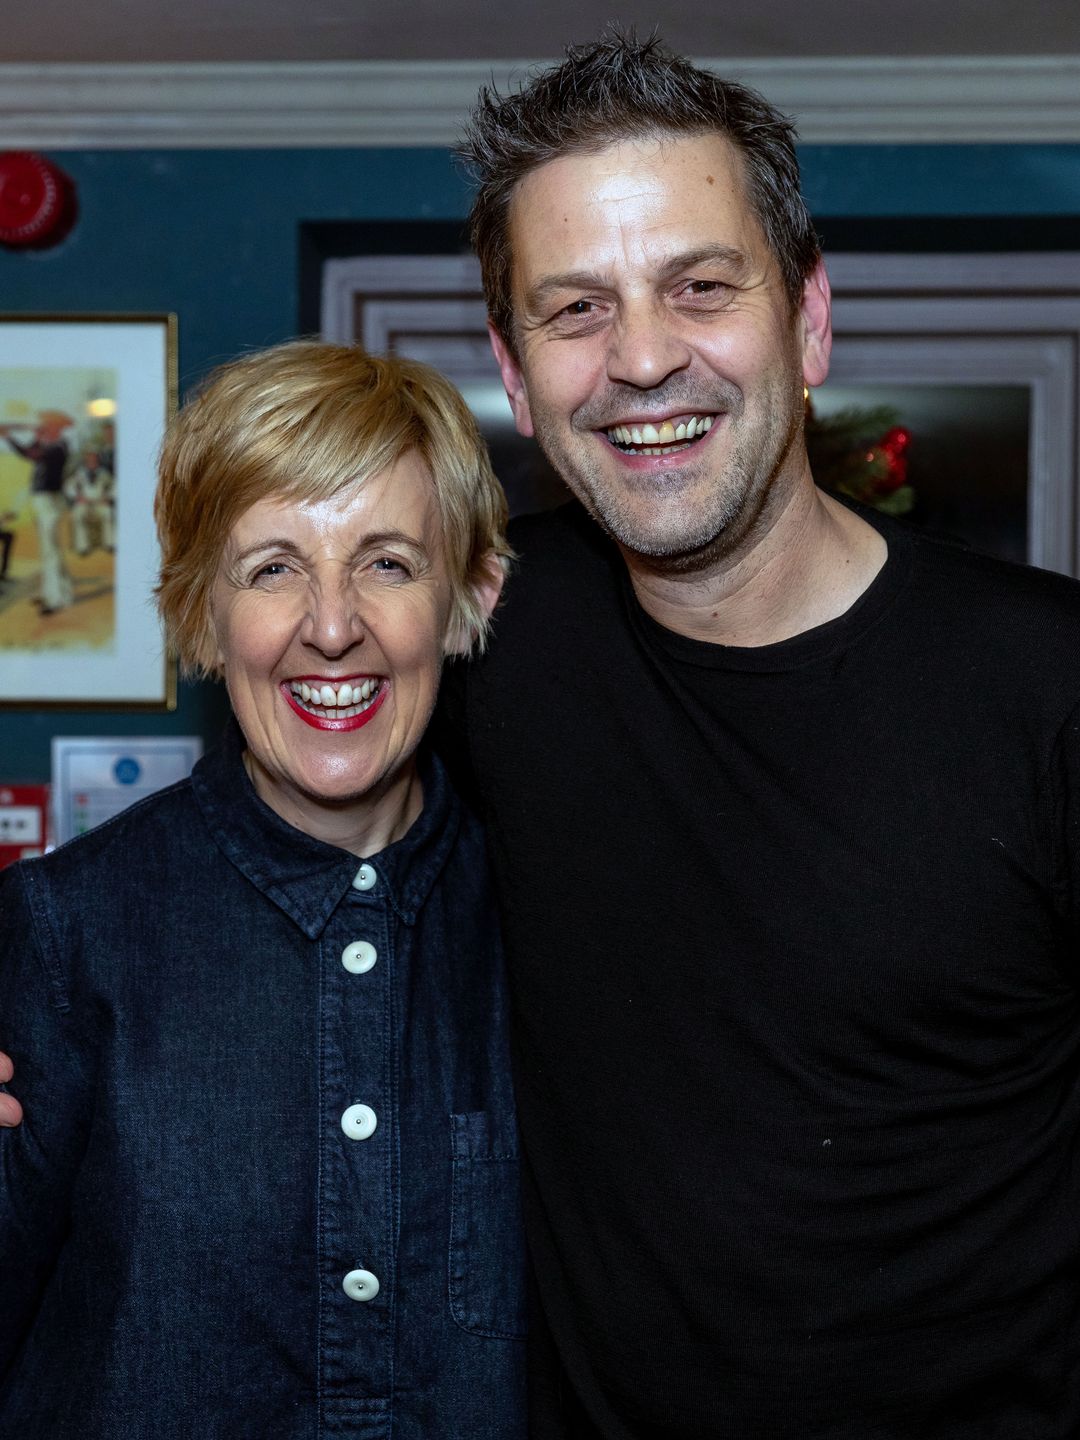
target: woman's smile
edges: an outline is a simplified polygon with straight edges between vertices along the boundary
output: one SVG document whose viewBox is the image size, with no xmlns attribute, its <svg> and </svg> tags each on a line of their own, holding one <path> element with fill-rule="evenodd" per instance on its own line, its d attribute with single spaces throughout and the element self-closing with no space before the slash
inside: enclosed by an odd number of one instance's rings
<svg viewBox="0 0 1080 1440">
<path fill-rule="evenodd" d="M 312 675 L 282 683 L 281 691 L 286 701 L 302 720 L 316 729 L 341 730 L 355 730 L 372 720 L 388 694 L 389 683 L 385 678 L 372 676 L 355 676 L 340 682 Z"/>
</svg>

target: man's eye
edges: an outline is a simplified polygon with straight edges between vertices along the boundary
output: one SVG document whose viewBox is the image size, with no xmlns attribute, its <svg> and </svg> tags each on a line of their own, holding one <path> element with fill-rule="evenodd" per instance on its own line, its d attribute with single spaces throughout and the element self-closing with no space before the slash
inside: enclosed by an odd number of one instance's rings
<svg viewBox="0 0 1080 1440">
<path fill-rule="evenodd" d="M 565 307 L 561 313 L 570 316 L 583 316 L 592 313 L 594 306 L 592 302 L 585 300 L 576 300 Z"/>
<path fill-rule="evenodd" d="M 687 282 L 683 287 L 682 293 L 691 298 L 699 297 L 708 298 L 724 298 L 731 290 L 731 286 L 722 281 L 705 279 L 695 279 Z"/>
</svg>

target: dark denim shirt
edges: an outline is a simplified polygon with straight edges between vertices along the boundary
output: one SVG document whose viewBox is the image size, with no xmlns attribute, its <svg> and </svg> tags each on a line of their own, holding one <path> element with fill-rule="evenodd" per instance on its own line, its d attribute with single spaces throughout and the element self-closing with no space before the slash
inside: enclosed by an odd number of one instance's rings
<svg viewBox="0 0 1080 1440">
<path fill-rule="evenodd" d="M 510 1440 L 523 1434 L 523 1290 L 514 1123 L 501 962 L 481 834 L 434 761 L 424 769 L 425 809 L 406 837 L 366 863 L 293 829 L 257 799 L 241 764 L 242 740 L 234 727 L 224 747 L 200 762 L 191 780 L 151 798 L 49 856 L 14 866 L 0 876 L 0 1016 L 28 1113 L 23 1127 L 0 1134 L 0 1437 L 22 1440 L 177 1437 L 267 1440 L 346 1435 L 361 1440 Z"/>
</svg>

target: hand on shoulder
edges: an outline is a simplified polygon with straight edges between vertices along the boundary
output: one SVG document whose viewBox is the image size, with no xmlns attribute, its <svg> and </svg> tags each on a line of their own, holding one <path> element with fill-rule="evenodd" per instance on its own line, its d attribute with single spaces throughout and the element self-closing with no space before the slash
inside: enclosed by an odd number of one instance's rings
<svg viewBox="0 0 1080 1440">
<path fill-rule="evenodd" d="M 0 1127 L 11 1127 L 16 1126 L 22 1121 L 22 1107 L 14 1096 L 4 1093 L 0 1093 Z M 10 1057 L 0 1050 L 0 1083 L 6 1083 L 13 1078 L 14 1068 Z"/>
</svg>

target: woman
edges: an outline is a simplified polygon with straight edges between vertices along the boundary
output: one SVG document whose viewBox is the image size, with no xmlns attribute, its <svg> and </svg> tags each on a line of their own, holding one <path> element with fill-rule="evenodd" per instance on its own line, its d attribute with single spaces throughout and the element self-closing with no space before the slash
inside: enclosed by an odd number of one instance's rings
<svg viewBox="0 0 1080 1440">
<path fill-rule="evenodd" d="M 192 776 L 43 859 L 14 866 L 0 877 L 0 1008 L 28 1112 L 22 1128 L 0 1132 L 0 1433 L 24 1440 L 107 1437 L 356 1437 L 360 1440 L 500 1440 L 522 1434 L 522 1305 L 514 1130 L 497 936 L 480 835 L 433 758 L 419 749 L 435 700 L 443 658 L 482 640 L 503 580 L 505 506 L 474 425 L 456 392 L 426 367 L 334 346 L 297 342 L 227 365 L 180 415 L 163 448 L 156 512 L 164 555 L 158 603 L 187 668 L 224 676 L 237 723 Z"/>
</svg>

